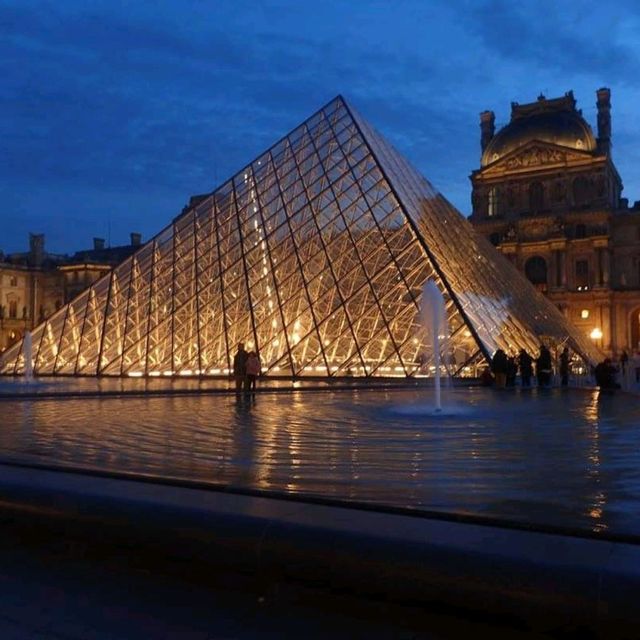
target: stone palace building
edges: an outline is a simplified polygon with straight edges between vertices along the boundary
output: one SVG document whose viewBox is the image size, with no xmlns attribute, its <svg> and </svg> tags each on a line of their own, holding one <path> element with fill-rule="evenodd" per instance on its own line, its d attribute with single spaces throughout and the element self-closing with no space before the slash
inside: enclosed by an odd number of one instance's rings
<svg viewBox="0 0 640 640">
<path fill-rule="evenodd" d="M 610 89 L 602 88 L 597 91 L 597 138 L 578 109 L 572 91 L 559 98 L 549 99 L 542 95 L 534 102 L 527 104 L 511 103 L 511 122 L 496 132 L 494 111 L 485 111 L 480 114 L 481 144 L 480 168 L 472 172 L 472 214 L 469 221 L 504 254 L 578 327 L 591 337 L 596 345 L 609 354 L 618 355 L 625 349 L 628 353 L 640 350 L 640 201 L 630 207 L 627 199 L 621 197 L 623 184 L 612 158 Z"/>
</svg>

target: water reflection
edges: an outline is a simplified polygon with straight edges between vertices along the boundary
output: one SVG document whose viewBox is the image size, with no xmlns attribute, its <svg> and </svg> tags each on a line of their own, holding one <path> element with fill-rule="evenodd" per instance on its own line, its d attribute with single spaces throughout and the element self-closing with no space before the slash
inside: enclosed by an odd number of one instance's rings
<svg viewBox="0 0 640 640">
<path fill-rule="evenodd" d="M 600 391 L 593 391 L 585 404 L 583 413 L 585 421 L 585 437 L 589 443 L 586 461 L 587 474 L 592 487 L 592 495 L 589 502 L 586 506 L 586 513 L 592 521 L 591 526 L 594 531 L 604 531 L 609 527 L 604 520 L 604 511 L 607 501 L 606 493 L 602 487 L 601 477 L 600 428 L 600 419 L 599 415 L 600 405 Z"/>
<path fill-rule="evenodd" d="M 345 392 L 267 394 L 13 401 L 1 402 L 0 448 L 5 456 L 43 460 L 55 463 L 196 479 L 212 483 L 442 511 L 484 514 L 523 521 L 628 533 L 640 532 L 640 411 L 625 395 L 603 398 L 587 391 L 497 394 L 481 390 L 450 390 L 451 401 L 472 408 L 467 416 L 454 416 L 432 423 L 419 415 L 400 415 L 394 407 L 425 401 L 418 391 L 361 391 Z"/>
</svg>

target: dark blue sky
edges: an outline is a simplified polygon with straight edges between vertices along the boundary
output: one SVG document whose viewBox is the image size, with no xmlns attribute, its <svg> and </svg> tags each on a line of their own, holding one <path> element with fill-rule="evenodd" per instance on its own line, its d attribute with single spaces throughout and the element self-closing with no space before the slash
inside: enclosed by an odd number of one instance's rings
<svg viewBox="0 0 640 640">
<path fill-rule="evenodd" d="M 126 0 L 33 2 L 5 0 L 0 7 L 0 205 L 2 209 L 0 249 L 9 252 L 26 249 L 28 232 L 45 232 L 49 252 L 69 252 L 90 246 L 93 236 L 111 237 L 111 245 L 127 244 L 129 231 L 140 231 L 146 241 L 180 211 L 191 194 L 208 192 L 340 92 L 465 214 L 469 214 L 469 174 L 479 164 L 479 111 L 493 108 L 499 125 L 508 122 L 511 101 L 530 102 L 541 92 L 552 98 L 572 89 L 584 114 L 595 130 L 595 90 L 602 85 L 612 88 L 614 158 L 630 200 L 640 199 L 640 12 L 635 2 L 469 1 L 318 2 L 304 1 L 218 1 L 132 2 Z"/>
</svg>

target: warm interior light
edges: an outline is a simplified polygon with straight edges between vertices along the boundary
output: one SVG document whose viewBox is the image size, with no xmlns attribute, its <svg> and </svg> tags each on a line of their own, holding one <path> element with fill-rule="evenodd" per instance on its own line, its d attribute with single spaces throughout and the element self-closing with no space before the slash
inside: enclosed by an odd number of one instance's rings
<svg viewBox="0 0 640 640">
<path fill-rule="evenodd" d="M 601 339 L 603 335 L 601 329 L 596 327 L 591 331 L 590 336 L 591 339 L 596 340 Z"/>
<path fill-rule="evenodd" d="M 584 319 L 588 319 L 590 314 L 588 309 L 582 309 L 581 314 L 581 318 Z"/>
</svg>

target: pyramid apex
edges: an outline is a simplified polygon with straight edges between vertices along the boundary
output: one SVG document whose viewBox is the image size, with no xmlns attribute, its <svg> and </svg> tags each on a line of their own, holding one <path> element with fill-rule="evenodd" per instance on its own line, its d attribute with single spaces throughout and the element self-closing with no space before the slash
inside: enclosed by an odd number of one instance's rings
<svg viewBox="0 0 640 640">
<path fill-rule="evenodd" d="M 326 106 L 336 102 L 346 107 L 350 106 L 349 105 L 348 101 L 345 99 L 344 95 L 339 93 L 328 102 Z"/>
</svg>

